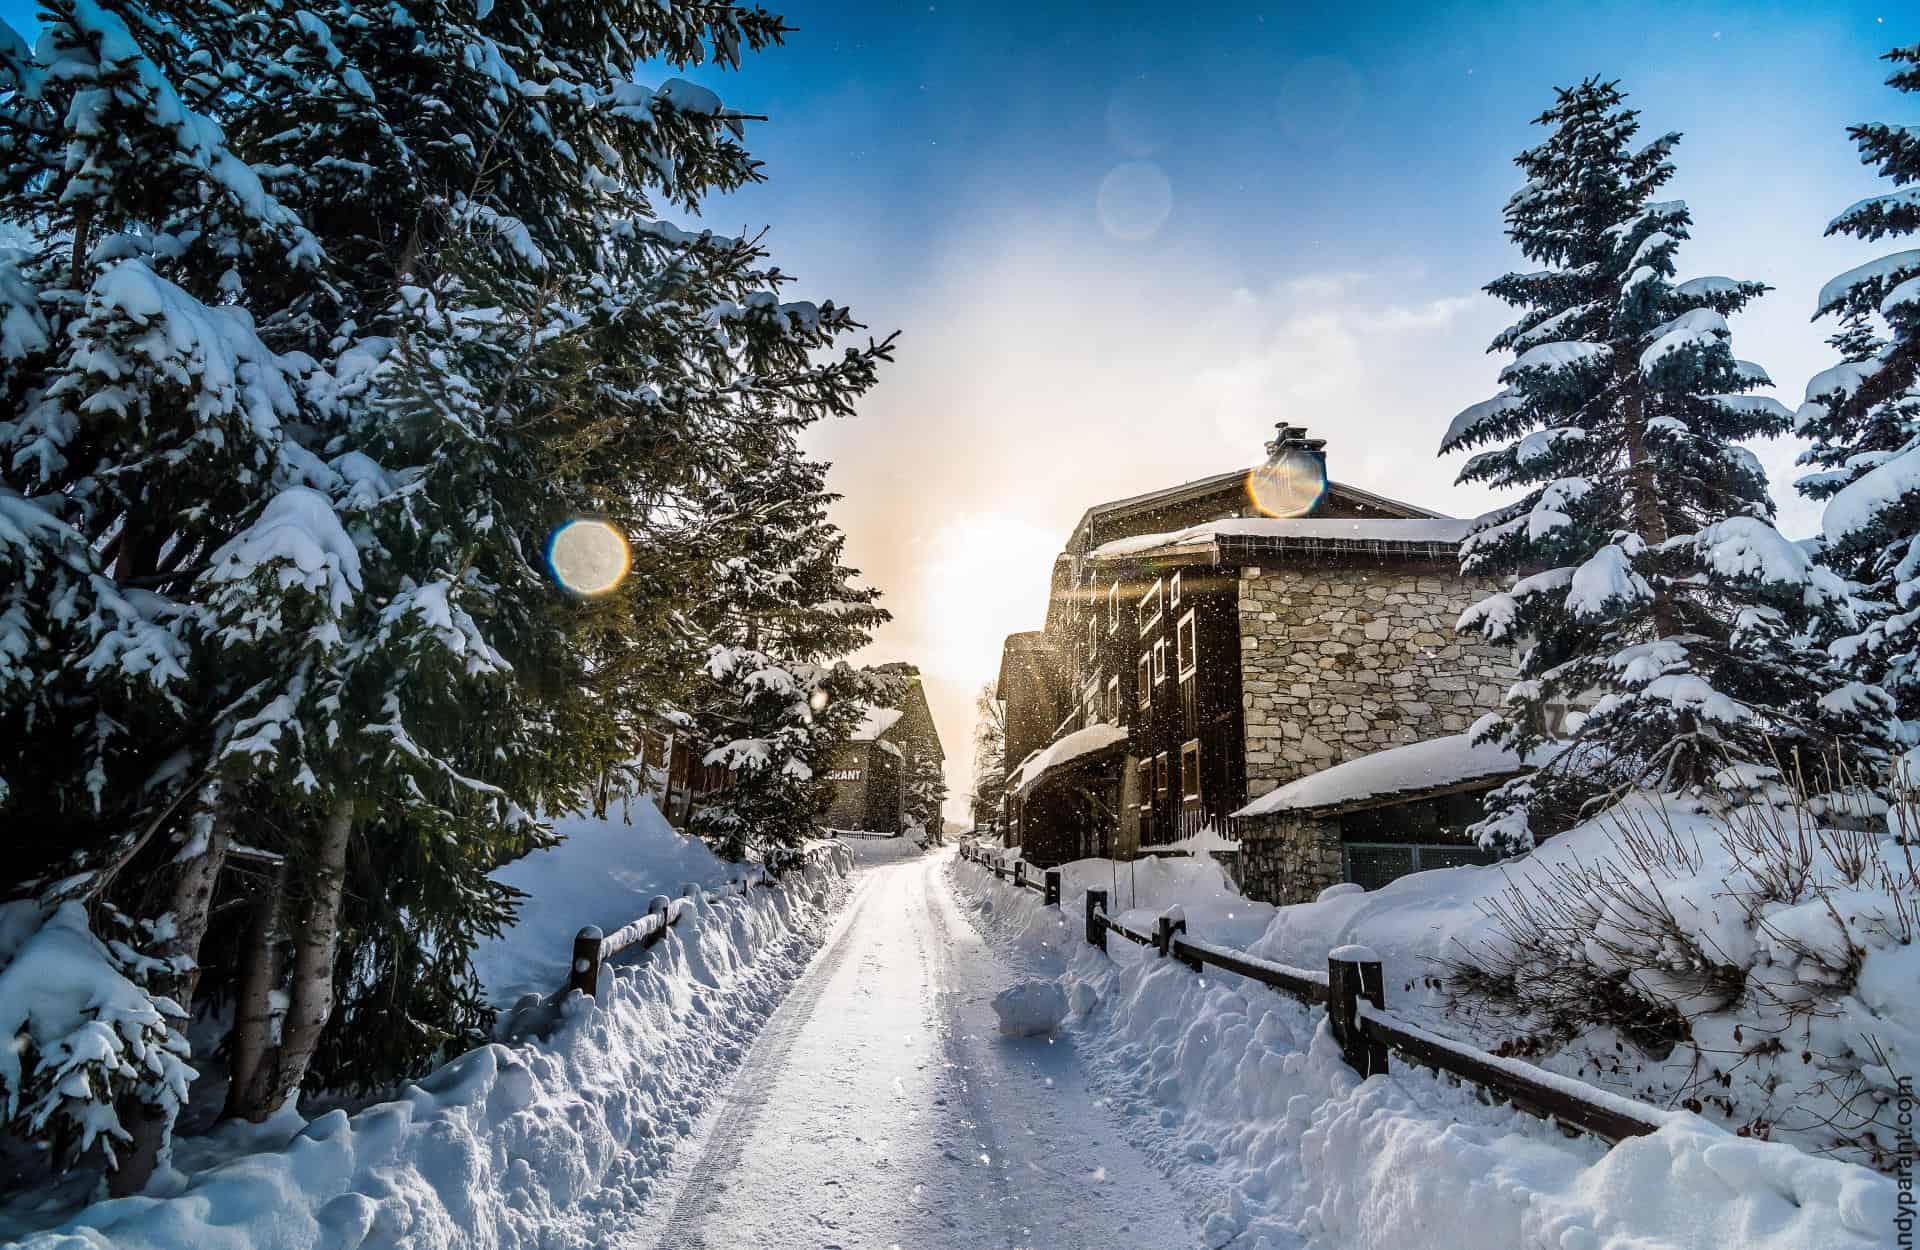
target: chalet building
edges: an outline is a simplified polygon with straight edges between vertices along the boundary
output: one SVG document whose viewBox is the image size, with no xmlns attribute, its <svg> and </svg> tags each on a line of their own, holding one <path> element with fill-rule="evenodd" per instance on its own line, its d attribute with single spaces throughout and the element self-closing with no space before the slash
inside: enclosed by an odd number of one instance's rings
<svg viewBox="0 0 1920 1250">
<path fill-rule="evenodd" d="M 1299 779 L 1392 748 L 1465 733 L 1479 716 L 1497 706 L 1514 672 L 1505 649 L 1456 638 L 1453 625 L 1464 609 L 1498 587 L 1494 579 L 1461 576 L 1457 547 L 1470 523 L 1326 478 L 1323 442 L 1283 424 L 1263 464 L 1088 508 L 1056 561 L 1044 631 L 1008 638 L 1000 672 L 1008 722 L 1006 838 L 1041 865 L 1097 854 L 1127 858 L 1208 828 L 1241 837 L 1236 870 L 1249 896 L 1294 902 L 1353 872 L 1345 851 L 1329 859 L 1323 824 L 1303 834 L 1292 814 L 1243 809 Z M 1422 825 L 1432 846 L 1473 855 L 1458 834 L 1468 798 Z M 1057 717 L 1043 744 L 1030 727 Z M 1392 793 L 1420 793 L 1412 782 Z"/>
<path fill-rule="evenodd" d="M 830 773 L 831 799 L 819 823 L 833 829 L 902 834 L 906 828 L 907 781 L 915 764 L 931 759 L 937 769 L 945 757 L 921 682 L 916 676 L 907 682 L 899 707 L 868 706 L 864 720 L 837 753 Z"/>
</svg>

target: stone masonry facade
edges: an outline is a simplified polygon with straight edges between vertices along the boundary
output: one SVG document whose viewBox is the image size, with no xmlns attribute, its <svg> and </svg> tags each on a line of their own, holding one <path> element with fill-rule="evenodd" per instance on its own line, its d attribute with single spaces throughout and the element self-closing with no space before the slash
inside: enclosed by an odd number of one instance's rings
<svg viewBox="0 0 1920 1250">
<path fill-rule="evenodd" d="M 1239 600 L 1247 794 L 1257 798 L 1300 776 L 1379 750 L 1465 731 L 1484 713 L 1495 709 L 1515 676 L 1511 650 L 1455 636 L 1455 623 L 1465 608 L 1501 588 L 1493 577 L 1465 577 L 1439 567 L 1368 566 L 1244 568 L 1239 575 Z"/>
<path fill-rule="evenodd" d="M 1282 905 L 1313 900 L 1322 889 L 1344 880 L 1343 844 L 1338 820 L 1319 820 L 1290 813 L 1260 819 L 1245 833 L 1238 851 L 1235 879 L 1249 897 Z"/>
</svg>

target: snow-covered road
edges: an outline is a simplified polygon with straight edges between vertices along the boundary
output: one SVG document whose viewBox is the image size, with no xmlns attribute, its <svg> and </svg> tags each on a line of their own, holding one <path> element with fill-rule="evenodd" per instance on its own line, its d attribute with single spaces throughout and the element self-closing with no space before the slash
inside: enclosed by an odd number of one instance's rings
<svg viewBox="0 0 1920 1250">
<path fill-rule="evenodd" d="M 1121 1137 L 1067 1040 L 1000 1037 L 989 1000 L 1015 978 L 960 915 L 942 869 L 952 852 L 887 861 L 876 847 L 842 916 L 807 972 L 763 1030 L 714 1109 L 704 1116 L 651 1202 L 610 1245 L 625 1250 L 767 1246 L 888 1250 L 1151 1246 L 1170 1249 L 1201 1244 L 1169 1186 Z"/>
</svg>

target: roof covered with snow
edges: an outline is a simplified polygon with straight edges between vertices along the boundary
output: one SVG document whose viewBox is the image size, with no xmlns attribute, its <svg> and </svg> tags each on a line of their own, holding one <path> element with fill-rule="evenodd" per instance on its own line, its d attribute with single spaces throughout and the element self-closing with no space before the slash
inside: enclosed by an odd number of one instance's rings
<svg viewBox="0 0 1920 1250">
<path fill-rule="evenodd" d="M 1418 548 L 1454 547 L 1472 529 L 1473 521 L 1440 517 L 1418 518 L 1258 518 L 1225 518 L 1173 532 L 1141 535 L 1114 540 L 1093 549 L 1092 559 L 1109 560 L 1188 554 L 1207 557 L 1218 563 L 1234 546 L 1270 547 L 1278 553 L 1293 545 L 1303 549 L 1374 546 L 1386 553 Z"/>
<path fill-rule="evenodd" d="M 1232 814 L 1237 817 L 1263 816 L 1279 812 L 1320 812 L 1377 805 L 1516 775 L 1546 762 L 1556 751 L 1551 747 L 1538 748 L 1525 759 L 1507 747 L 1474 743 L 1470 732 L 1397 747 L 1366 755 L 1298 779 L 1250 803 Z"/>
<path fill-rule="evenodd" d="M 863 720 L 850 736 L 850 740 L 860 742 L 877 740 L 894 726 L 904 714 L 902 709 L 867 705 Z"/>
<path fill-rule="evenodd" d="M 1009 787 L 1019 796 L 1024 797 L 1049 772 L 1096 755 L 1110 753 L 1113 749 L 1124 745 L 1128 737 L 1127 729 L 1120 725 L 1101 722 L 1062 736 L 1047 747 L 1028 757 L 1009 779 Z"/>
</svg>

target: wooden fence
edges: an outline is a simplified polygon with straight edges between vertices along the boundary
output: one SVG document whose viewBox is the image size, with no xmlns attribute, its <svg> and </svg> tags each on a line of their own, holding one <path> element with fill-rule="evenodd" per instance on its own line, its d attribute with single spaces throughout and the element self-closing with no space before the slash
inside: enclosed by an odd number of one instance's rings
<svg viewBox="0 0 1920 1250">
<path fill-rule="evenodd" d="M 782 850 L 771 853 L 765 862 L 770 874 L 736 875 L 715 895 L 694 882 L 683 886 L 679 899 L 657 894 L 649 901 L 647 913 L 608 935 L 596 926 L 583 926 L 576 935 L 568 982 L 560 994 L 576 989 L 589 996 L 596 995 L 601 968 L 610 960 L 633 949 L 643 950 L 655 944 L 690 910 L 695 899 L 711 905 L 730 897 L 740 897 L 756 887 L 766 888 L 779 884 L 779 873 L 813 864 L 824 854 L 849 852 L 830 843 L 818 843 L 804 851 Z"/>
<path fill-rule="evenodd" d="M 1381 961 L 1369 948 L 1352 944 L 1330 951 L 1327 972 L 1293 967 L 1185 936 L 1185 919 L 1177 907 L 1158 917 L 1153 933 L 1132 929 L 1109 915 L 1107 890 L 1090 889 L 1085 896 L 1085 938 L 1104 952 L 1109 934 L 1149 948 L 1198 972 L 1209 965 L 1268 986 L 1308 1004 L 1327 1006 L 1332 1034 L 1348 1064 L 1363 1076 L 1388 1072 L 1388 1052 L 1478 1087 L 1492 1099 L 1560 1125 L 1569 1132 L 1585 1133 L 1610 1142 L 1654 1132 L 1671 1118 L 1666 1111 L 1424 1029 L 1387 1011 Z M 962 857 L 1019 886 L 1043 893 L 1047 906 L 1060 904 L 1061 878 L 1058 868 L 1046 870 L 1040 883 L 1031 880 L 1031 867 L 1021 860 L 1012 866 L 963 844 Z"/>
</svg>

